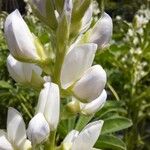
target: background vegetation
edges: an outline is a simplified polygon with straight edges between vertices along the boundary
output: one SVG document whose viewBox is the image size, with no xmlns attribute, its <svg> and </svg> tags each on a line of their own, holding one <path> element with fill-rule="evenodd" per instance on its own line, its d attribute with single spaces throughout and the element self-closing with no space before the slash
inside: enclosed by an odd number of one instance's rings
<svg viewBox="0 0 150 150">
<path fill-rule="evenodd" d="M 106 0 L 106 11 L 113 17 L 114 25 L 114 32 L 110 47 L 104 51 L 98 52 L 95 61 L 97 64 L 101 64 L 107 72 L 108 78 L 107 89 L 108 95 L 108 101 L 104 108 L 96 114 L 95 118 L 92 119 L 96 119 L 100 118 L 105 119 L 106 124 L 105 127 L 107 130 L 103 129 L 102 135 L 100 139 L 96 144 L 98 146 L 100 145 L 102 149 L 124 150 L 127 146 L 126 150 L 150 150 L 150 85 L 150 33 L 150 19 L 149 0 Z M 8 13 L 18 7 L 23 14 L 32 32 L 39 36 L 43 44 L 48 44 L 48 38 L 49 36 L 45 29 L 44 25 L 26 11 L 24 2 L 20 0 L 2 0 L 0 3 L 0 11 L 1 9 L 0 18 L 0 128 L 5 128 L 7 108 L 10 106 L 17 108 L 23 114 L 26 121 L 28 121 L 32 116 L 34 112 L 34 107 L 37 101 L 38 92 L 30 88 L 25 88 L 20 85 L 15 83 L 10 77 L 7 71 L 6 64 L 6 59 L 9 52 L 4 39 L 3 30 L 3 22 Z M 71 130 L 71 126 L 67 127 L 65 120 L 59 128 L 61 132 L 61 136 L 65 137 L 65 131 Z M 123 130 L 129 126 L 129 121 L 127 124 L 127 120 L 124 120 L 124 116 L 132 120 L 133 124 L 129 129 Z M 109 123 L 114 124 L 114 126 L 109 127 Z M 91 118 L 84 118 L 90 122 Z M 121 139 L 125 142 L 126 146 L 122 142 Z M 99 16 L 99 12 L 95 17 Z M 119 118 L 120 121 L 116 122 Z M 97 0 L 99 4 L 101 2 Z M 82 127 L 78 127 L 79 130 Z"/>
</svg>

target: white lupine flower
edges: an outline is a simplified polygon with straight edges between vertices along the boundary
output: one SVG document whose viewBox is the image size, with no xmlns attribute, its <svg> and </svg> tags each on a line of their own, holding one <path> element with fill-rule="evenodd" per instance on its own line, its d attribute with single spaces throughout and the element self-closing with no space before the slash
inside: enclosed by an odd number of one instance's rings
<svg viewBox="0 0 150 150">
<path fill-rule="evenodd" d="M 91 102 L 86 104 L 85 103 L 81 103 L 80 101 L 80 105 L 81 113 L 86 115 L 90 115 L 95 113 L 101 109 L 104 105 L 106 101 L 107 97 L 107 94 L 105 90 L 103 90 L 100 96 Z"/>
<path fill-rule="evenodd" d="M 107 46 L 111 38 L 112 34 L 113 26 L 111 17 L 106 13 L 105 12 L 102 16 L 94 26 L 91 30 L 90 37 L 89 36 L 90 40 L 89 41 L 93 43 L 96 43 L 97 44 L 99 48 L 103 48 Z"/>
<path fill-rule="evenodd" d="M 73 141 L 74 143 L 75 137 L 76 139 L 79 133 L 77 130 L 73 130 L 69 132 L 63 141 L 63 149 L 65 150 L 69 150 L 73 147 L 72 146 Z"/>
<path fill-rule="evenodd" d="M 99 136 L 103 125 L 103 121 L 101 119 L 100 121 L 96 121 L 88 124 L 79 134 L 78 131 L 74 130 L 69 133 L 63 142 L 63 148 L 66 150 L 80 150 L 78 149 L 87 150 L 91 150 L 96 142 Z"/>
<path fill-rule="evenodd" d="M 32 2 L 41 15 L 46 17 L 46 0 L 33 0 L 30 2 Z"/>
<path fill-rule="evenodd" d="M 7 43 L 11 54 L 16 58 L 20 60 L 27 61 L 35 62 L 39 61 L 45 57 L 43 53 L 41 52 L 43 50 L 41 48 L 38 50 L 37 49 L 36 42 L 35 38 L 30 31 L 27 25 L 20 14 L 18 10 L 16 10 L 13 12 L 6 18 L 5 25 L 4 29 Z M 39 50 L 40 52 L 41 55 L 38 55 L 39 51 L 38 53 Z"/>
<path fill-rule="evenodd" d="M 5 131 L 0 131 L 0 149 L 7 150 L 16 150 L 14 149 L 23 150 L 27 150 L 31 148 L 31 144 L 27 139 L 26 135 L 25 124 L 21 115 L 18 111 L 12 108 L 9 108 L 8 112 L 7 121 L 7 133 L 3 132 Z"/>
<path fill-rule="evenodd" d="M 82 22 L 81 33 L 85 31 L 90 27 L 92 19 L 93 12 L 93 8 L 92 4 L 91 4 L 87 11 L 86 10 L 84 17 L 83 15 Z"/>
<path fill-rule="evenodd" d="M 106 93 L 105 89 L 104 89 L 98 98 L 95 99 L 88 103 L 83 103 L 79 101 L 79 100 L 74 97 L 72 97 L 72 101 L 67 104 L 67 107 L 68 111 L 72 112 L 73 113 L 81 113 L 85 115 L 91 115 L 95 113 L 101 109 L 104 105 L 106 101 L 107 97 L 107 93 Z"/>
<path fill-rule="evenodd" d="M 49 135 L 50 131 L 49 126 L 42 113 L 39 113 L 33 117 L 29 123 L 28 130 L 27 128 L 27 133 L 28 137 L 32 143 L 32 145 L 36 145 L 39 144 L 47 139 Z"/>
<path fill-rule="evenodd" d="M 7 134 L 3 131 L 1 129 L 0 134 L 0 149 L 5 150 L 13 150 L 13 147 L 12 146 L 6 137 L 7 137 Z"/>
<path fill-rule="evenodd" d="M 85 103 L 86 102 L 90 102 L 97 98 L 102 92 L 105 86 L 107 78 L 106 75 L 106 73 L 103 68 L 99 65 L 95 65 L 93 66 L 87 70 L 85 72 L 81 78 L 81 79 L 77 81 L 74 85 L 72 90 L 75 96 L 80 100 Z"/>
<path fill-rule="evenodd" d="M 30 84 L 28 83 L 32 84 L 32 81 L 35 80 L 36 80 L 36 85 L 41 85 L 44 80 L 39 76 L 43 73 L 42 72 L 41 68 L 33 64 L 25 63 L 18 61 L 11 55 L 9 55 L 7 59 L 7 66 L 10 76 L 17 82 L 25 84 Z M 34 79 L 37 78 L 38 78 L 38 80 Z M 41 81 L 39 80 L 40 78 L 41 80 Z"/>
<path fill-rule="evenodd" d="M 72 13 L 73 5 L 73 4 L 72 0 L 65 0 L 64 3 L 64 10 L 65 14 L 67 17 L 69 22 L 70 22 Z"/>
<path fill-rule="evenodd" d="M 47 82 L 47 83 L 44 84 L 44 88 L 42 89 L 40 93 L 38 102 L 37 109 L 36 113 L 42 113 L 47 121 L 49 125 L 51 131 L 56 130 L 59 120 L 60 106 L 60 96 L 58 84 L 57 86 L 56 84 Z"/>
<path fill-rule="evenodd" d="M 62 88 L 65 89 L 69 88 L 72 85 L 81 77 L 85 70 L 86 70 L 91 66 L 94 59 L 95 53 L 96 53 L 97 45 L 92 43 L 88 43 L 90 44 L 75 45 L 70 48 L 65 57 L 63 65 L 61 71 L 61 75 L 60 79 Z"/>
</svg>

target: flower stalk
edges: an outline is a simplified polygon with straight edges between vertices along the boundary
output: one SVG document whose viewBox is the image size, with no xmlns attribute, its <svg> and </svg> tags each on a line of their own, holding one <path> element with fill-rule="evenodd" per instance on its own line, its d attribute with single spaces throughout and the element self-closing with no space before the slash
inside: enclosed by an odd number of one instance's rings
<svg viewBox="0 0 150 150">
<path fill-rule="evenodd" d="M 27 132 L 25 130 L 25 125 L 21 116 L 18 112 L 13 109 L 9 109 L 15 114 L 13 115 L 9 112 L 9 120 L 15 120 L 17 115 L 20 119 L 22 124 L 24 138 L 27 142 L 20 146 L 15 140 L 18 150 L 26 150 L 32 146 L 33 150 L 43 148 L 45 150 L 77 150 L 82 149 L 87 150 L 91 150 L 99 137 L 103 124 L 103 120 L 90 122 L 96 112 L 103 107 L 107 97 L 105 89 L 107 78 L 105 70 L 99 65 L 92 66 L 97 49 L 99 48 L 103 49 L 109 42 L 112 32 L 112 21 L 110 16 L 104 12 L 104 0 L 101 1 L 101 11 L 103 16 L 94 27 L 90 29 L 92 18 L 93 9 L 91 0 L 77 0 L 76 2 L 72 0 L 65 0 L 61 2 L 60 0 L 31 0 L 30 2 L 33 10 L 39 19 L 49 27 L 51 36 L 50 43 L 51 47 L 49 53 L 45 48 L 46 46 L 42 45 L 38 38 L 32 34 L 27 25 L 21 16 L 18 10 L 16 10 L 7 17 L 5 25 L 5 32 L 6 38 L 11 54 L 8 58 L 8 69 L 10 74 L 14 80 L 26 86 L 26 85 L 36 87 L 40 90 L 38 102 L 36 109 L 35 114 L 31 119 L 28 125 Z M 64 140 L 60 139 L 60 145 L 57 145 L 56 140 L 56 136 L 59 129 L 59 124 L 63 119 L 63 111 L 64 111 L 67 119 L 68 132 Z M 16 138 L 14 133 L 9 128 L 8 133 L 13 133 L 11 140 L 3 135 L 5 139 L 8 143 L 9 148 Z M 86 37 L 87 41 L 82 41 L 82 36 L 84 36 L 87 31 L 89 36 Z M 64 103 L 61 103 L 61 93 L 66 93 L 63 95 Z M 76 123 L 78 113 L 80 117 Z M 70 115 L 75 118 L 67 118 Z M 12 128 L 11 123 L 7 124 Z M 21 26 L 17 27 L 18 23 Z"/>
</svg>

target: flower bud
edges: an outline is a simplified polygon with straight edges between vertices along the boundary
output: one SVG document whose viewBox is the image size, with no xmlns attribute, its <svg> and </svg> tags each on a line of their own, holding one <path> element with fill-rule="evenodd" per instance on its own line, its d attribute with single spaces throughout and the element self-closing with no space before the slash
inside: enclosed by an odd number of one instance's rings
<svg viewBox="0 0 150 150">
<path fill-rule="evenodd" d="M 83 76 L 82 76 L 80 80 L 77 81 L 74 85 L 72 90 L 75 96 L 76 97 L 81 101 L 84 103 L 90 102 L 97 98 L 102 92 L 105 86 L 106 82 L 106 73 L 103 68 L 99 65 L 94 65 L 96 66 L 93 66 L 86 71 L 85 72 Z"/>
<path fill-rule="evenodd" d="M 104 90 L 103 90 L 100 96 L 91 102 L 86 104 L 84 103 L 80 103 L 80 105 L 81 113 L 85 115 L 91 115 L 95 113 L 101 109 L 104 105 L 106 101 L 107 95 L 106 91 Z"/>
<path fill-rule="evenodd" d="M 27 62 L 40 62 L 45 60 L 46 58 L 46 56 L 43 49 L 41 45 L 35 36 L 33 36 L 24 20 L 23 19 L 18 10 L 16 10 L 13 12 L 6 18 L 5 25 L 4 29 L 7 43 L 11 54 L 16 58 L 19 60 Z"/>
<path fill-rule="evenodd" d="M 71 102 L 68 103 L 66 108 L 67 108 L 68 111 L 72 113 L 79 113 L 81 109 L 80 106 L 81 108 L 80 103 L 80 102 L 73 97 Z"/>
<path fill-rule="evenodd" d="M 105 48 L 109 42 L 111 38 L 112 34 L 113 26 L 111 17 L 106 13 L 105 12 L 102 16 L 94 26 L 92 29 L 89 37 L 90 39 L 89 41 L 93 43 L 96 43 L 97 44 L 99 48 Z"/>
<path fill-rule="evenodd" d="M 92 4 L 91 4 L 85 13 L 85 14 L 82 19 L 81 33 L 85 31 L 90 27 L 93 13 L 93 8 Z"/>
<path fill-rule="evenodd" d="M 47 121 L 50 127 L 51 132 L 52 131 L 56 130 L 59 120 L 60 108 L 60 97 L 58 84 L 57 86 L 56 84 L 47 82 L 47 83 L 44 84 L 44 87 L 41 91 L 39 97 L 36 113 L 42 113 Z"/>
<path fill-rule="evenodd" d="M 92 12 L 90 8 L 91 0 L 76 0 L 75 2 L 74 0 L 74 5 L 72 13 L 71 23 L 70 32 L 70 40 L 74 41 L 72 40 L 77 37 L 80 33 L 81 31 L 81 33 L 85 31 L 90 25 L 91 18 Z"/>
<path fill-rule="evenodd" d="M 70 25 L 71 21 L 72 7 L 72 0 L 65 0 L 64 3 L 64 7 L 62 12 L 59 18 L 58 23 L 59 21 L 57 30 L 56 34 L 57 48 L 57 50 L 59 53 L 59 55 L 60 53 L 62 58 L 66 52 L 67 46 L 67 44 L 65 43 L 67 43 L 69 39 Z"/>
<path fill-rule="evenodd" d="M 89 44 L 76 45 L 70 48 L 70 49 L 67 53 L 64 60 L 63 66 L 62 66 L 60 79 L 62 88 L 65 89 L 69 88 L 72 85 L 81 77 L 84 72 L 85 71 L 91 66 L 97 49 L 97 45 L 92 43 L 87 43 Z"/>
<path fill-rule="evenodd" d="M 65 0 L 64 3 L 64 12 L 68 19 L 68 21 L 71 21 L 72 10 L 73 8 L 73 4 L 72 0 Z"/>
<path fill-rule="evenodd" d="M 7 59 L 7 67 L 10 75 L 15 81 L 20 83 L 23 84 L 28 85 L 28 84 L 33 86 L 34 87 L 41 87 L 43 85 L 44 81 L 40 75 L 42 74 L 42 69 L 37 66 L 33 64 L 25 63 L 17 61 L 12 55 L 9 55 Z"/>
<path fill-rule="evenodd" d="M 80 133 L 78 131 L 74 130 L 73 130 L 70 132 L 69 133 L 66 137 L 63 142 L 63 146 L 64 150 L 81 150 L 79 149 L 86 150 L 92 150 L 92 149 L 98 138 L 101 132 L 101 131 L 103 124 L 103 120 L 99 120 L 99 121 L 92 122 L 87 125 L 86 126 Z"/>
<path fill-rule="evenodd" d="M 91 150 L 94 145 L 96 142 L 99 136 L 103 125 L 103 121 L 101 120 L 97 121 L 96 121 L 88 124 L 79 134 L 74 141 L 72 145 L 72 150 L 80 150 L 78 149 L 87 150 Z"/>
<path fill-rule="evenodd" d="M 42 113 L 39 113 L 33 117 L 29 123 L 28 129 L 27 130 L 27 134 L 29 139 L 32 143 L 32 145 L 36 145 L 39 144 L 47 139 L 49 135 L 50 131 L 49 126 Z"/>
</svg>

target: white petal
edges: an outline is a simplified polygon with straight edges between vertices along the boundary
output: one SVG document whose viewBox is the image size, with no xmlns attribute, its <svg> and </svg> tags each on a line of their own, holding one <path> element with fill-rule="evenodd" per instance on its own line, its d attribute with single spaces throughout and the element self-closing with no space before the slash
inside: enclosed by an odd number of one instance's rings
<svg viewBox="0 0 150 150">
<path fill-rule="evenodd" d="M 81 32 L 84 32 L 85 31 L 90 27 L 92 18 L 93 10 L 92 3 L 86 12 L 82 20 L 82 25 Z"/>
<path fill-rule="evenodd" d="M 7 121 L 7 133 L 9 141 L 18 148 L 19 148 L 22 143 L 26 138 L 26 134 L 25 125 L 24 121 L 21 115 L 18 111 L 13 108 L 9 108 L 8 110 Z"/>
<path fill-rule="evenodd" d="M 15 81 L 20 83 L 26 81 L 24 79 L 24 75 L 22 70 L 22 66 L 20 62 L 19 64 L 19 61 L 18 61 L 11 56 L 13 55 L 9 55 L 7 59 L 7 67 L 10 75 Z"/>
<path fill-rule="evenodd" d="M 20 150 L 31 150 L 32 146 L 31 147 L 31 142 L 29 140 L 25 140 L 20 146 L 20 148 L 19 146 Z"/>
<path fill-rule="evenodd" d="M 84 128 L 75 140 L 72 146 L 72 150 L 77 150 L 81 149 L 84 150 L 88 150 L 92 149 L 92 148 L 96 142 L 100 134 L 102 126 L 103 126 L 103 122 L 101 119 L 100 121 L 96 121 L 89 124 Z"/>
<path fill-rule="evenodd" d="M 70 21 L 72 12 L 73 4 L 72 0 L 64 0 L 64 10 L 66 15 L 68 19 L 68 21 Z"/>
<path fill-rule="evenodd" d="M 63 141 L 63 143 L 71 143 L 72 144 L 77 136 L 78 136 L 79 132 L 77 130 L 73 130 L 69 132 Z"/>
<path fill-rule="evenodd" d="M 95 113 L 101 109 L 104 105 L 106 101 L 107 95 L 106 91 L 104 90 L 103 90 L 100 96 L 96 99 L 89 103 L 85 104 L 86 103 L 82 103 L 80 104 L 81 110 L 81 112 L 86 115 L 90 115 Z"/>
<path fill-rule="evenodd" d="M 46 17 L 46 0 L 32 0 L 33 5 L 35 5 L 35 6 L 42 16 Z"/>
<path fill-rule="evenodd" d="M 94 65 L 96 66 L 93 66 L 87 70 L 79 81 L 77 81 L 73 88 L 74 95 L 78 98 L 83 102 L 90 102 L 97 98 L 100 95 L 104 88 L 106 83 L 106 73 L 103 68 L 99 65 Z"/>
<path fill-rule="evenodd" d="M 3 150 L 14 150 L 11 144 L 7 139 L 5 135 L 6 134 L 2 135 L 2 133 L 0 133 L 0 149 Z"/>
<path fill-rule="evenodd" d="M 35 45 L 34 44 L 34 40 L 32 35 L 28 27 L 25 22 L 22 18 L 18 10 L 16 10 L 10 14 L 6 19 L 5 26 L 4 30 L 5 30 L 6 41 L 7 41 L 9 49 L 12 55 L 18 58 L 34 59 L 37 60 L 39 58 L 37 54 Z"/>
<path fill-rule="evenodd" d="M 33 117 L 29 123 L 28 130 L 27 128 L 27 133 L 29 140 L 33 143 L 31 144 L 35 145 L 39 144 L 47 139 L 49 135 L 50 131 L 49 126 L 42 113 L 39 113 Z"/>
<path fill-rule="evenodd" d="M 39 96 L 38 103 L 36 111 L 36 115 L 38 113 L 43 113 L 44 114 L 45 109 L 47 101 L 49 98 L 50 91 L 51 87 L 51 83 L 50 82 L 46 82 L 44 85 L 44 87 L 41 91 Z"/>
<path fill-rule="evenodd" d="M 53 83 L 51 83 L 51 85 L 49 87 L 49 92 L 47 96 L 48 97 L 44 97 L 48 100 L 47 101 L 45 106 L 44 115 L 50 126 L 50 130 L 55 130 L 57 127 L 59 121 L 60 107 L 60 96 L 59 89 L 58 85 L 57 85 Z"/>
<path fill-rule="evenodd" d="M 41 75 L 42 71 L 41 68 L 40 68 L 37 66 L 33 64 L 25 63 L 21 63 L 23 62 L 18 61 L 11 55 L 9 55 L 7 59 L 7 66 L 10 76 L 17 82 L 22 83 L 26 83 L 31 82 L 31 79 L 33 71 L 38 75 Z"/>
<path fill-rule="evenodd" d="M 78 136 L 79 132 L 75 130 L 73 130 L 69 132 L 65 138 L 63 142 L 63 149 L 66 150 L 73 150 L 71 148 L 74 141 L 77 136 Z"/>
<path fill-rule="evenodd" d="M 90 42 L 92 42 L 98 44 L 99 49 L 100 48 L 104 48 L 106 45 L 107 47 L 107 45 L 110 40 L 112 35 L 113 25 L 111 17 L 106 13 L 103 14 L 103 15 L 96 24 L 93 28 L 90 36 Z"/>
<path fill-rule="evenodd" d="M 62 68 L 61 72 L 61 76 L 60 81 L 61 79 L 61 85 L 63 89 L 67 89 L 69 87 L 77 80 L 81 77 L 85 70 L 87 70 L 92 64 L 95 54 L 97 47 L 97 45 L 92 43 L 88 44 L 86 44 L 75 46 L 71 49 L 68 52 L 65 57 L 65 59 Z"/>
</svg>

